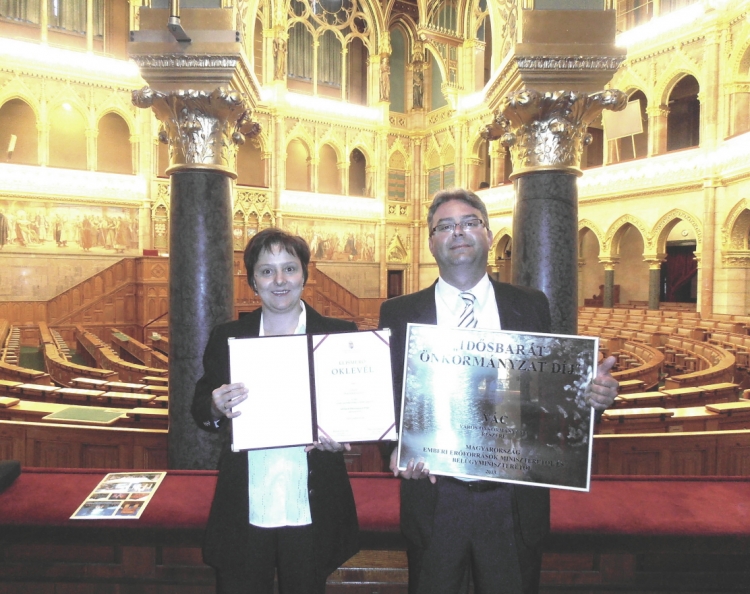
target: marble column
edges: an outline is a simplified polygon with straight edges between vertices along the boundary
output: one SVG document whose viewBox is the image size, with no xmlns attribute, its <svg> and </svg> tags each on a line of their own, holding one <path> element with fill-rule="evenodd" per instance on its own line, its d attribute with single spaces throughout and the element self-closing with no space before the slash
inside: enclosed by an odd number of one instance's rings
<svg viewBox="0 0 750 594">
<path fill-rule="evenodd" d="M 577 334 L 578 244 L 577 177 L 581 175 L 580 162 L 583 147 L 592 141 L 585 128 L 605 109 L 620 110 L 627 105 L 627 95 L 613 90 L 589 94 L 565 91 L 543 92 L 528 89 L 511 93 L 502 99 L 495 118 L 496 129 L 501 130 L 500 142 L 510 149 L 513 162 L 513 177 L 516 194 L 513 222 L 512 283 L 541 289 L 550 301 L 553 333 Z"/>
<path fill-rule="evenodd" d="M 648 305 L 648 310 L 658 310 L 660 301 L 660 284 L 662 260 L 657 259 L 653 260 L 647 260 L 649 267 L 649 282 Z"/>
<path fill-rule="evenodd" d="M 190 412 L 195 383 L 203 373 L 202 355 L 212 327 L 233 318 L 232 179 L 237 176 L 230 168 L 230 150 L 245 140 L 239 128 L 249 123 L 249 115 L 242 98 L 237 92 L 224 88 L 207 91 L 174 91 L 164 93 L 147 87 L 133 93 L 133 103 L 139 107 L 151 108 L 163 126 L 159 139 L 170 146 L 170 166 L 167 170 L 171 180 L 170 213 L 170 277 L 169 336 L 170 340 L 169 431 L 169 468 L 215 468 L 219 452 L 218 437 L 198 428 Z M 259 133 L 259 126 L 254 124 L 253 133 Z"/>
<path fill-rule="evenodd" d="M 513 220 L 512 283 L 537 288 L 546 293 L 550 301 L 554 332 L 572 334 L 577 332 L 578 281 L 577 260 L 577 229 L 578 217 L 576 176 L 567 172 L 548 171 L 520 176 L 515 182 L 516 196 Z"/>
<path fill-rule="evenodd" d="M 603 296 L 603 307 L 610 308 L 614 306 L 614 284 L 615 277 L 614 264 L 610 263 L 605 265 L 604 281 Z"/>
</svg>

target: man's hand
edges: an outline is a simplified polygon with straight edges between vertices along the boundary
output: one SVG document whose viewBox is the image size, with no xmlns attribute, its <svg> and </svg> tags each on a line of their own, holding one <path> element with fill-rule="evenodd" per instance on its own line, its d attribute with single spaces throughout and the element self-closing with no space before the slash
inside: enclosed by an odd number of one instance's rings
<svg viewBox="0 0 750 594">
<path fill-rule="evenodd" d="M 610 372 L 616 361 L 615 357 L 611 356 L 601 362 L 598 367 L 596 376 L 591 383 L 586 394 L 587 403 L 597 410 L 604 410 L 608 408 L 612 405 L 617 394 L 619 383 L 615 378 L 613 378 Z"/>
<path fill-rule="evenodd" d="M 405 470 L 400 471 L 397 466 L 397 449 L 394 449 L 391 455 L 389 467 L 394 474 L 394 476 L 400 476 L 406 479 L 421 479 L 428 478 L 432 484 L 436 483 L 437 477 L 430 474 L 429 469 L 425 464 L 424 460 L 420 459 L 416 464 L 414 458 L 410 459 Z"/>
</svg>

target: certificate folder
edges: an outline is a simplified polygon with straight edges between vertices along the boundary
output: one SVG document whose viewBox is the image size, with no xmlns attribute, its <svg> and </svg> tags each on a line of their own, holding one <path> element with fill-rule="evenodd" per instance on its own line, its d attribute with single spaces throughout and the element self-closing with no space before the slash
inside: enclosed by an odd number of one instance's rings
<svg viewBox="0 0 750 594">
<path fill-rule="evenodd" d="M 499 481 L 585 491 L 589 490 L 594 417 L 586 399 L 587 387 L 595 375 L 598 357 L 598 339 L 590 337 L 458 328 L 418 324 L 408 324 L 397 466 L 403 470 L 411 459 L 424 459 L 432 474 L 458 477 L 473 480 Z"/>
<path fill-rule="evenodd" d="M 396 439 L 388 329 L 335 334 L 301 335 L 228 339 L 231 383 L 243 382 L 249 390 L 249 398 L 234 408 L 242 413 L 232 420 L 232 447 L 233 451 L 310 444 L 322 434 L 340 443 Z"/>
</svg>

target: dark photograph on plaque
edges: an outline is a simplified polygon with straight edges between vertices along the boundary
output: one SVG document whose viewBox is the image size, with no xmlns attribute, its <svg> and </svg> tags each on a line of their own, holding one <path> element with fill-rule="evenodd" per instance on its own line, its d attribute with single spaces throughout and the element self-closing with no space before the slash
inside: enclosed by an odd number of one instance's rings
<svg viewBox="0 0 750 594">
<path fill-rule="evenodd" d="M 407 334 L 398 467 L 404 469 L 411 458 L 425 460 L 433 474 L 476 479 L 512 482 L 585 491 L 589 489 L 591 452 L 593 435 L 593 414 L 585 399 L 585 392 L 596 371 L 598 355 L 598 339 L 590 337 L 455 328 L 431 325 L 409 324 Z"/>
</svg>

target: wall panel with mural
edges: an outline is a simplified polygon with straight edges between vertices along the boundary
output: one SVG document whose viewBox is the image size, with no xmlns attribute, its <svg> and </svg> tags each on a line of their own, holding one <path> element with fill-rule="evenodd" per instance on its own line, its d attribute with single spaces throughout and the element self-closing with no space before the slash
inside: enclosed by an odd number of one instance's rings
<svg viewBox="0 0 750 594">
<path fill-rule="evenodd" d="M 377 258 L 376 249 L 376 223 L 355 223 L 335 221 L 316 221 L 285 218 L 283 226 L 286 230 L 304 238 L 310 247 L 312 260 L 316 261 L 345 262 L 375 262 Z"/>
<path fill-rule="evenodd" d="M 139 250 L 139 224 L 138 209 L 109 206 L 64 204 L 27 200 L 7 200 L 0 200 L 0 249 L 6 252 L 66 254 L 70 253 L 113 254 L 136 255 Z"/>
</svg>

